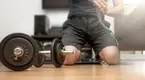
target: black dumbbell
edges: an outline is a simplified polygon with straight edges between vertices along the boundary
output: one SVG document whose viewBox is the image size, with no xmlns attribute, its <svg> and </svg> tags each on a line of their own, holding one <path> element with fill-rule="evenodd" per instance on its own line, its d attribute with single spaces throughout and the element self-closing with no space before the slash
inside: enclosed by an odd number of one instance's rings
<svg viewBox="0 0 145 80">
<path fill-rule="evenodd" d="M 36 41 L 31 37 L 23 33 L 15 33 L 11 34 L 7 36 L 1 41 L 0 48 L 0 59 L 1 61 L 4 65 L 5 66 L 10 69 L 16 71 L 21 71 L 25 70 L 29 68 L 33 65 L 36 65 L 36 62 L 39 56 L 42 55 L 47 56 L 51 56 L 52 61 L 55 67 L 59 68 L 60 67 L 63 65 L 64 57 L 62 56 L 69 53 L 73 53 L 73 51 L 67 51 L 63 50 L 63 45 L 59 39 L 55 39 L 52 41 L 51 50 L 43 51 L 39 51 L 39 47 Z M 40 59 L 42 59 L 41 57 Z"/>
<path fill-rule="evenodd" d="M 52 62 L 56 68 L 58 68 L 62 66 L 64 61 L 64 55 L 71 54 L 73 54 L 73 51 L 66 51 L 63 49 L 64 47 L 60 39 L 54 39 L 51 44 L 51 49 L 49 50 L 45 50 L 39 51 L 39 55 L 41 56 L 38 56 L 38 60 L 37 61 L 34 65 L 36 67 L 41 67 L 42 66 L 44 62 L 44 58 L 47 57 L 51 57 L 52 61 Z"/>
</svg>

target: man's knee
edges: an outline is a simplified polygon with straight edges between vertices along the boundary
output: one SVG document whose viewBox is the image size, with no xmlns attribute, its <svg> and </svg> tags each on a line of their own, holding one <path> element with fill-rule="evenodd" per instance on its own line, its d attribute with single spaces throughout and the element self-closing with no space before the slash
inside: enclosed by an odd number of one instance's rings
<svg viewBox="0 0 145 80">
<path fill-rule="evenodd" d="M 65 46 L 64 48 L 65 50 L 69 50 L 74 51 L 74 54 L 69 54 L 65 56 L 64 66 L 65 65 L 72 65 L 79 59 L 80 53 L 80 49 L 79 51 L 76 47 L 72 46 Z"/>
<path fill-rule="evenodd" d="M 118 48 L 115 46 L 110 46 L 105 48 L 99 53 L 99 54 L 101 58 L 109 64 L 112 65 L 118 64 L 120 59 L 120 54 Z"/>
</svg>

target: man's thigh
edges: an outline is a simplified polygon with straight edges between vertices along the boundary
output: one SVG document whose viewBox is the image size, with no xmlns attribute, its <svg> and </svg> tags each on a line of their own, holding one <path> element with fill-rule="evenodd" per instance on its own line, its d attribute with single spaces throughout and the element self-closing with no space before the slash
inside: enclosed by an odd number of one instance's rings
<svg viewBox="0 0 145 80">
<path fill-rule="evenodd" d="M 96 55 L 100 55 L 99 54 L 103 49 L 107 47 L 112 46 L 118 47 L 117 39 L 115 37 L 111 32 L 108 27 L 104 26 L 103 28 L 103 26 L 98 20 L 97 18 L 91 18 L 90 17 L 89 22 L 93 22 L 89 25 L 88 29 L 88 33 L 90 37 L 89 38 L 88 42 L 90 43 L 94 50 Z M 108 30 L 106 29 L 108 28 Z M 107 28 L 104 28 L 105 27 Z"/>
<path fill-rule="evenodd" d="M 86 42 L 84 38 L 85 34 L 85 30 L 84 32 L 85 27 L 83 23 L 83 20 L 80 18 L 75 17 L 71 19 L 69 19 L 64 23 L 63 28 L 62 37 L 62 41 L 64 45 L 65 46 L 66 46 L 70 45 L 75 47 L 79 50 L 81 50 L 82 47 L 85 43 Z"/>
</svg>

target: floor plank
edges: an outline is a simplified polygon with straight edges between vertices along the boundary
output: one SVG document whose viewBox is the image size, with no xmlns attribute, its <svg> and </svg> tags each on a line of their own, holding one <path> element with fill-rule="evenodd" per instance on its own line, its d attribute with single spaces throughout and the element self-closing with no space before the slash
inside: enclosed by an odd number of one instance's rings
<svg viewBox="0 0 145 80">
<path fill-rule="evenodd" d="M 111 65 L 113 66 L 105 65 L 101 65 L 97 64 L 91 65 L 80 65 L 68 66 L 64 66 L 61 68 L 56 68 L 52 65 L 43 65 L 43 67 L 39 68 L 31 67 L 31 69 L 25 71 L 19 72 L 15 72 L 10 70 L 6 68 L 1 64 L 0 69 L 0 80 L 145 80 L 145 62 L 144 60 L 140 61 L 142 60 L 133 61 L 129 60 L 123 61 L 122 59 L 121 64 L 117 65 Z"/>
<path fill-rule="evenodd" d="M 64 66 L 61 68 L 57 69 L 52 65 L 44 65 L 43 67 L 39 68 L 32 67 L 31 69 L 26 71 L 20 72 L 16 72 L 6 69 L 8 68 L 2 67 L 1 66 L 0 76 L 0 80 L 19 80 L 24 80 L 28 79 L 28 80 L 32 79 L 39 80 L 59 80 L 57 79 L 62 80 L 90 80 L 88 79 L 94 80 L 98 79 L 99 80 L 130 80 L 145 80 L 145 63 L 143 62 L 136 62 L 136 63 L 128 65 L 118 65 L 114 66 L 102 65 L 82 65 L 68 66 Z"/>
</svg>

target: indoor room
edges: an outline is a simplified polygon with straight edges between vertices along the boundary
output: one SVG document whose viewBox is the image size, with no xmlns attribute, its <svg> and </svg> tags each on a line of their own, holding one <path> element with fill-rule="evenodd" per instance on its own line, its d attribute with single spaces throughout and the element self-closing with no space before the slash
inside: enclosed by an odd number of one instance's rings
<svg viewBox="0 0 145 80">
<path fill-rule="evenodd" d="M 130 80 L 145 80 L 145 23 L 145 8 L 145 0 L 0 0 L 0 80 L 26 80 L 66 80 Z"/>
</svg>

